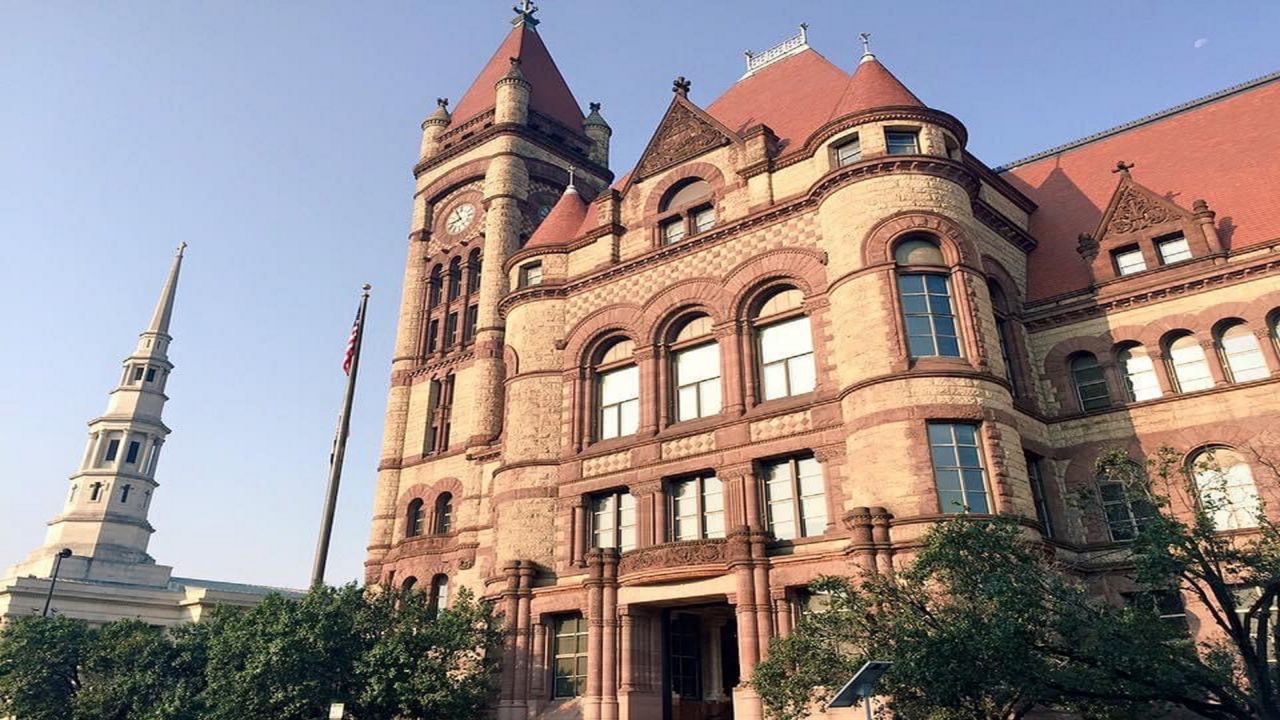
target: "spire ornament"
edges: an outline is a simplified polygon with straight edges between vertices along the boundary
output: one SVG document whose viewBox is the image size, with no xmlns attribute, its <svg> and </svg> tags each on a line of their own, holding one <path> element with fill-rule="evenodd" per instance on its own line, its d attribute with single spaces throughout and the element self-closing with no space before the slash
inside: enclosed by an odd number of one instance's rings
<svg viewBox="0 0 1280 720">
<path fill-rule="evenodd" d="M 862 32 L 858 34 L 863 46 L 863 54 L 860 60 L 860 63 L 870 61 L 875 59 L 875 55 L 871 51 L 870 39 L 872 35 L 870 32 Z"/>
<path fill-rule="evenodd" d="M 513 26 L 527 25 L 530 29 L 534 29 L 541 22 L 533 15 L 540 9 L 530 0 L 523 0 L 519 6 L 513 6 L 512 10 L 516 13 L 516 17 L 512 21 Z"/>
<path fill-rule="evenodd" d="M 687 97 L 691 87 L 691 81 L 687 80 L 684 76 L 679 76 L 673 81 L 673 85 L 672 89 L 674 93 L 682 97 Z"/>
<path fill-rule="evenodd" d="M 1122 173 L 1128 177 L 1130 168 L 1136 167 L 1134 163 L 1127 163 L 1122 160 L 1117 162 L 1115 167 L 1112 171 L 1112 173 Z"/>
</svg>

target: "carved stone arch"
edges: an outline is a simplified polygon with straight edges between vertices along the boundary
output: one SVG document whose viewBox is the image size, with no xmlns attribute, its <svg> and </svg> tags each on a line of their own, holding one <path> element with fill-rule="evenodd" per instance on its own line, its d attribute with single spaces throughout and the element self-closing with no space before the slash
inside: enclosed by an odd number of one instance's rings
<svg viewBox="0 0 1280 720">
<path fill-rule="evenodd" d="M 662 199 L 673 186 L 691 178 L 698 178 L 704 180 L 711 186 L 714 196 L 713 204 L 718 205 L 728 188 L 723 173 L 715 164 L 701 161 L 688 163 L 674 168 L 661 177 L 648 191 L 644 201 L 644 218 L 653 218 L 659 214 L 659 207 Z"/>
<path fill-rule="evenodd" d="M 636 318 L 640 317 L 642 312 L 639 306 L 632 304 L 617 304 L 601 309 L 584 318 L 575 325 L 566 336 L 562 357 L 563 369 L 568 370 L 585 367 L 589 364 L 587 355 L 606 335 L 613 334 L 624 335 L 640 345 L 643 335 L 635 325 Z"/>
<path fill-rule="evenodd" d="M 962 265 L 980 271 L 983 267 L 980 254 L 975 244 L 967 235 L 963 227 L 953 220 L 939 214 L 919 211 L 908 211 L 893 215 L 879 223 L 868 232 L 862 243 L 862 254 L 864 265 L 869 266 L 891 263 L 893 259 L 892 247 L 902 236 L 917 232 L 929 234 L 937 238 L 948 266 Z"/>
<path fill-rule="evenodd" d="M 1110 333 L 1102 336 L 1085 336 L 1070 338 L 1057 343 L 1046 353 L 1044 362 L 1046 366 L 1042 369 L 1051 376 L 1055 367 L 1064 366 L 1068 358 L 1079 353 L 1086 352 L 1094 354 L 1100 363 L 1105 364 L 1112 360 L 1111 349 L 1113 345 L 1112 337 Z"/>
<path fill-rule="evenodd" d="M 665 288 L 648 299 L 642 306 L 642 312 L 633 325 L 641 332 L 640 341 L 646 344 L 658 344 L 666 326 L 678 316 L 696 309 L 710 316 L 716 325 L 730 317 L 732 297 L 726 293 L 723 285 L 712 278 L 694 278 L 680 281 Z"/>
<path fill-rule="evenodd" d="M 491 158 L 486 157 L 473 160 L 457 167 L 438 178 L 431 183 L 419 193 L 426 201 L 430 205 L 437 203 L 441 200 L 460 188 L 472 182 L 483 182 L 489 162 Z"/>
<path fill-rule="evenodd" d="M 721 281 L 725 293 L 731 298 L 729 317 L 740 318 L 745 316 L 748 303 L 766 286 L 781 281 L 787 281 L 796 286 L 808 298 L 826 288 L 825 253 L 807 248 L 782 248 L 761 253 L 729 270 Z"/>
<path fill-rule="evenodd" d="M 1198 342 L 1203 342 L 1208 339 L 1207 330 L 1202 328 L 1198 333 L 1196 327 L 1183 318 L 1181 322 L 1177 321 L 1159 321 L 1152 324 L 1151 332 L 1157 336 L 1157 342 L 1158 352 L 1163 354 L 1168 352 L 1168 348 L 1171 343 L 1184 336 L 1191 336 L 1196 338 Z"/>
<path fill-rule="evenodd" d="M 1020 287 L 1017 282 L 1000 261 L 988 255 L 982 255 L 982 267 L 989 282 L 993 282 L 998 285 L 1012 306 L 1010 309 L 1015 316 L 1021 314 L 1025 300 Z"/>
<path fill-rule="evenodd" d="M 1113 357 L 1117 350 L 1123 346 L 1139 345 L 1150 351 L 1158 345 L 1158 336 L 1153 337 L 1149 331 L 1149 325 L 1135 325 L 1115 328 L 1108 331 L 1105 337 L 1110 341 L 1110 352 Z"/>
</svg>

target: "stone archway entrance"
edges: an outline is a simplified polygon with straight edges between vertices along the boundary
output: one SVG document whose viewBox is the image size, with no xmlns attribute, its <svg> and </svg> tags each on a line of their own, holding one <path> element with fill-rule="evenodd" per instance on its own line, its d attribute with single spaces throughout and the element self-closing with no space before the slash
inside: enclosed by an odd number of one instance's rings
<svg viewBox="0 0 1280 720">
<path fill-rule="evenodd" d="M 664 720 L 730 720 L 734 717 L 732 690 L 740 681 L 736 622 L 733 607 L 726 603 L 665 609 L 662 614 L 663 645 L 663 676 Z"/>
</svg>

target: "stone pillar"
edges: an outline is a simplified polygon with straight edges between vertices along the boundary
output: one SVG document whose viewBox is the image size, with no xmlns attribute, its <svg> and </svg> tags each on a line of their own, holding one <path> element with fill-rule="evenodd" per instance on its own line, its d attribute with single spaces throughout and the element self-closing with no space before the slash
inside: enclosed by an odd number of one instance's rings
<svg viewBox="0 0 1280 720">
<path fill-rule="evenodd" d="M 1163 349 L 1161 349 L 1151 354 L 1153 368 L 1157 378 L 1162 395 L 1169 395 L 1176 393 L 1176 385 L 1174 381 L 1168 358 Z"/>
<path fill-rule="evenodd" d="M 870 517 L 872 524 L 872 539 L 876 547 L 876 569 L 880 574 L 888 576 L 893 574 L 893 556 L 892 543 L 890 531 L 892 516 L 884 507 L 877 506 L 870 508 Z"/>
<path fill-rule="evenodd" d="M 601 703 L 603 672 L 604 638 L 603 594 L 604 574 L 603 550 L 597 548 L 588 552 L 586 556 L 588 578 L 584 584 L 587 596 L 587 605 L 585 611 L 588 628 L 588 665 L 586 683 L 586 691 L 581 703 L 583 720 L 601 720 Z"/>
<path fill-rule="evenodd" d="M 674 403 L 674 384 L 672 376 L 671 350 L 663 343 L 655 348 L 655 361 L 656 383 L 652 389 L 653 397 L 657 399 L 655 410 L 656 414 L 656 429 L 663 429 L 672 424 L 671 410 Z"/>
<path fill-rule="evenodd" d="M 637 483 L 630 486 L 630 492 L 636 497 L 638 530 L 637 535 L 638 546 L 643 547 L 666 543 L 666 510 L 665 499 L 662 480 L 654 480 Z"/>
<path fill-rule="evenodd" d="M 736 587 L 735 610 L 737 623 L 741 677 L 744 683 L 750 679 L 753 669 L 759 658 L 759 636 L 757 628 L 757 615 L 755 611 L 755 582 L 751 549 L 752 531 L 744 525 L 733 529 L 728 538 L 729 571 L 734 574 Z"/>
<path fill-rule="evenodd" d="M 754 603 L 756 615 L 756 623 L 758 654 L 761 661 L 767 657 L 769 644 L 773 636 L 773 617 L 769 579 L 769 563 L 766 553 L 766 546 L 769 536 L 763 532 L 753 532 L 750 539 L 753 569 Z"/>
<path fill-rule="evenodd" d="M 617 607 L 617 567 L 619 554 L 617 548 L 607 548 L 602 550 L 602 592 L 601 613 L 603 620 L 602 630 L 601 687 L 600 716 L 601 720 L 618 720 L 619 715 L 618 692 L 619 687 L 618 676 L 618 649 L 619 645 Z"/>
<path fill-rule="evenodd" d="M 619 656 L 620 661 L 619 680 L 619 693 L 624 695 L 637 689 L 635 674 L 636 632 L 636 619 L 633 609 L 628 604 L 618 607 L 619 635 Z"/>
<path fill-rule="evenodd" d="M 1270 374 L 1274 376 L 1280 373 L 1280 348 L 1277 347 L 1276 339 L 1272 336 L 1270 328 L 1265 325 L 1253 331 L 1258 342 L 1260 350 L 1263 356 Z"/>
<path fill-rule="evenodd" d="M 745 402 L 743 375 L 744 362 L 741 353 L 742 346 L 739 340 L 740 331 L 739 324 L 735 321 L 730 321 L 714 328 L 714 333 L 720 348 L 722 385 L 722 411 L 733 417 L 743 416 L 746 407 Z"/>
<path fill-rule="evenodd" d="M 521 717 L 527 715 L 530 680 L 531 638 L 531 606 L 533 578 L 535 571 L 531 563 L 522 563 L 519 572 L 517 609 L 516 650 L 516 664 L 512 703 L 514 713 Z"/>
<path fill-rule="evenodd" d="M 777 637 L 786 638 L 790 636 L 794 625 L 793 608 L 785 588 L 779 588 L 772 591 L 771 595 L 773 602 L 774 612 L 777 628 Z"/>
<path fill-rule="evenodd" d="M 530 666 L 530 686 L 528 698 L 528 707 L 530 715 L 535 715 L 539 710 L 543 700 L 548 694 L 546 683 L 549 672 L 548 662 L 546 652 L 548 647 L 547 626 L 541 622 L 537 622 L 532 625 L 532 654 Z"/>
<path fill-rule="evenodd" d="M 1215 386 L 1220 386 L 1229 384 L 1227 373 L 1225 368 L 1222 354 L 1218 350 L 1217 343 L 1211 339 L 1206 339 L 1199 342 Z"/>
<path fill-rule="evenodd" d="M 1208 207 L 1207 202 L 1202 199 L 1195 199 L 1192 208 L 1195 219 L 1199 225 L 1205 240 L 1211 252 L 1218 253 L 1224 250 L 1214 222 L 1216 213 Z"/>
<path fill-rule="evenodd" d="M 872 536 L 872 525 L 869 507 L 854 507 L 843 519 L 846 528 L 851 532 L 851 540 L 847 552 L 851 557 L 853 566 L 862 572 L 874 572 L 876 568 L 875 556 L 876 552 Z"/>
<path fill-rule="evenodd" d="M 573 499 L 572 509 L 571 546 L 571 557 L 569 562 L 573 565 L 582 566 L 585 562 L 587 539 L 587 524 L 585 506 L 585 498 L 578 496 Z"/>
<path fill-rule="evenodd" d="M 703 655 L 706 660 L 703 664 L 703 677 L 704 697 L 709 700 L 722 700 L 726 697 L 723 684 L 722 632 L 725 621 L 720 618 L 704 618 L 705 640 L 705 648 Z"/>
<path fill-rule="evenodd" d="M 503 653 L 497 714 L 498 720 L 517 720 L 519 716 L 514 704 L 515 687 L 517 675 L 517 647 L 516 636 L 518 632 L 520 565 L 519 561 L 514 561 L 505 565 L 502 570 L 505 580 L 505 586 L 500 595 L 504 626 Z"/>
<path fill-rule="evenodd" d="M 658 388 L 657 382 L 658 372 L 656 354 L 653 346 L 642 346 L 635 349 L 633 358 L 638 368 L 639 378 L 639 386 L 641 390 L 639 427 L 637 432 L 641 436 L 652 436 L 657 434 L 659 414 L 657 410 L 658 402 L 653 402 L 654 398 L 662 398 L 666 396 Z"/>
</svg>

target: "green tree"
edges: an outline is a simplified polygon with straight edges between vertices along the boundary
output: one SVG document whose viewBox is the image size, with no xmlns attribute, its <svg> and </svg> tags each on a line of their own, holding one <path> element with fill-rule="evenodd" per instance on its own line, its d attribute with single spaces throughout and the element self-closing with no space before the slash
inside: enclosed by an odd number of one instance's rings
<svg viewBox="0 0 1280 720">
<path fill-rule="evenodd" d="M 201 715 L 197 695 L 204 684 L 204 663 L 190 650 L 198 650 L 204 639 L 203 633 L 193 631 L 197 626 L 180 627 L 171 633 L 135 620 L 122 620 L 107 624 L 93 634 L 79 671 L 81 686 L 75 696 L 73 708 L 75 720 L 193 720 Z"/>
<path fill-rule="evenodd" d="M 69 715 L 72 699 L 80 686 L 80 665 L 92 634 L 86 623 L 60 616 L 49 619 L 32 616 L 18 618 L 0 628 L 0 717 L 16 716 L 26 720 L 65 720 Z"/>
</svg>

